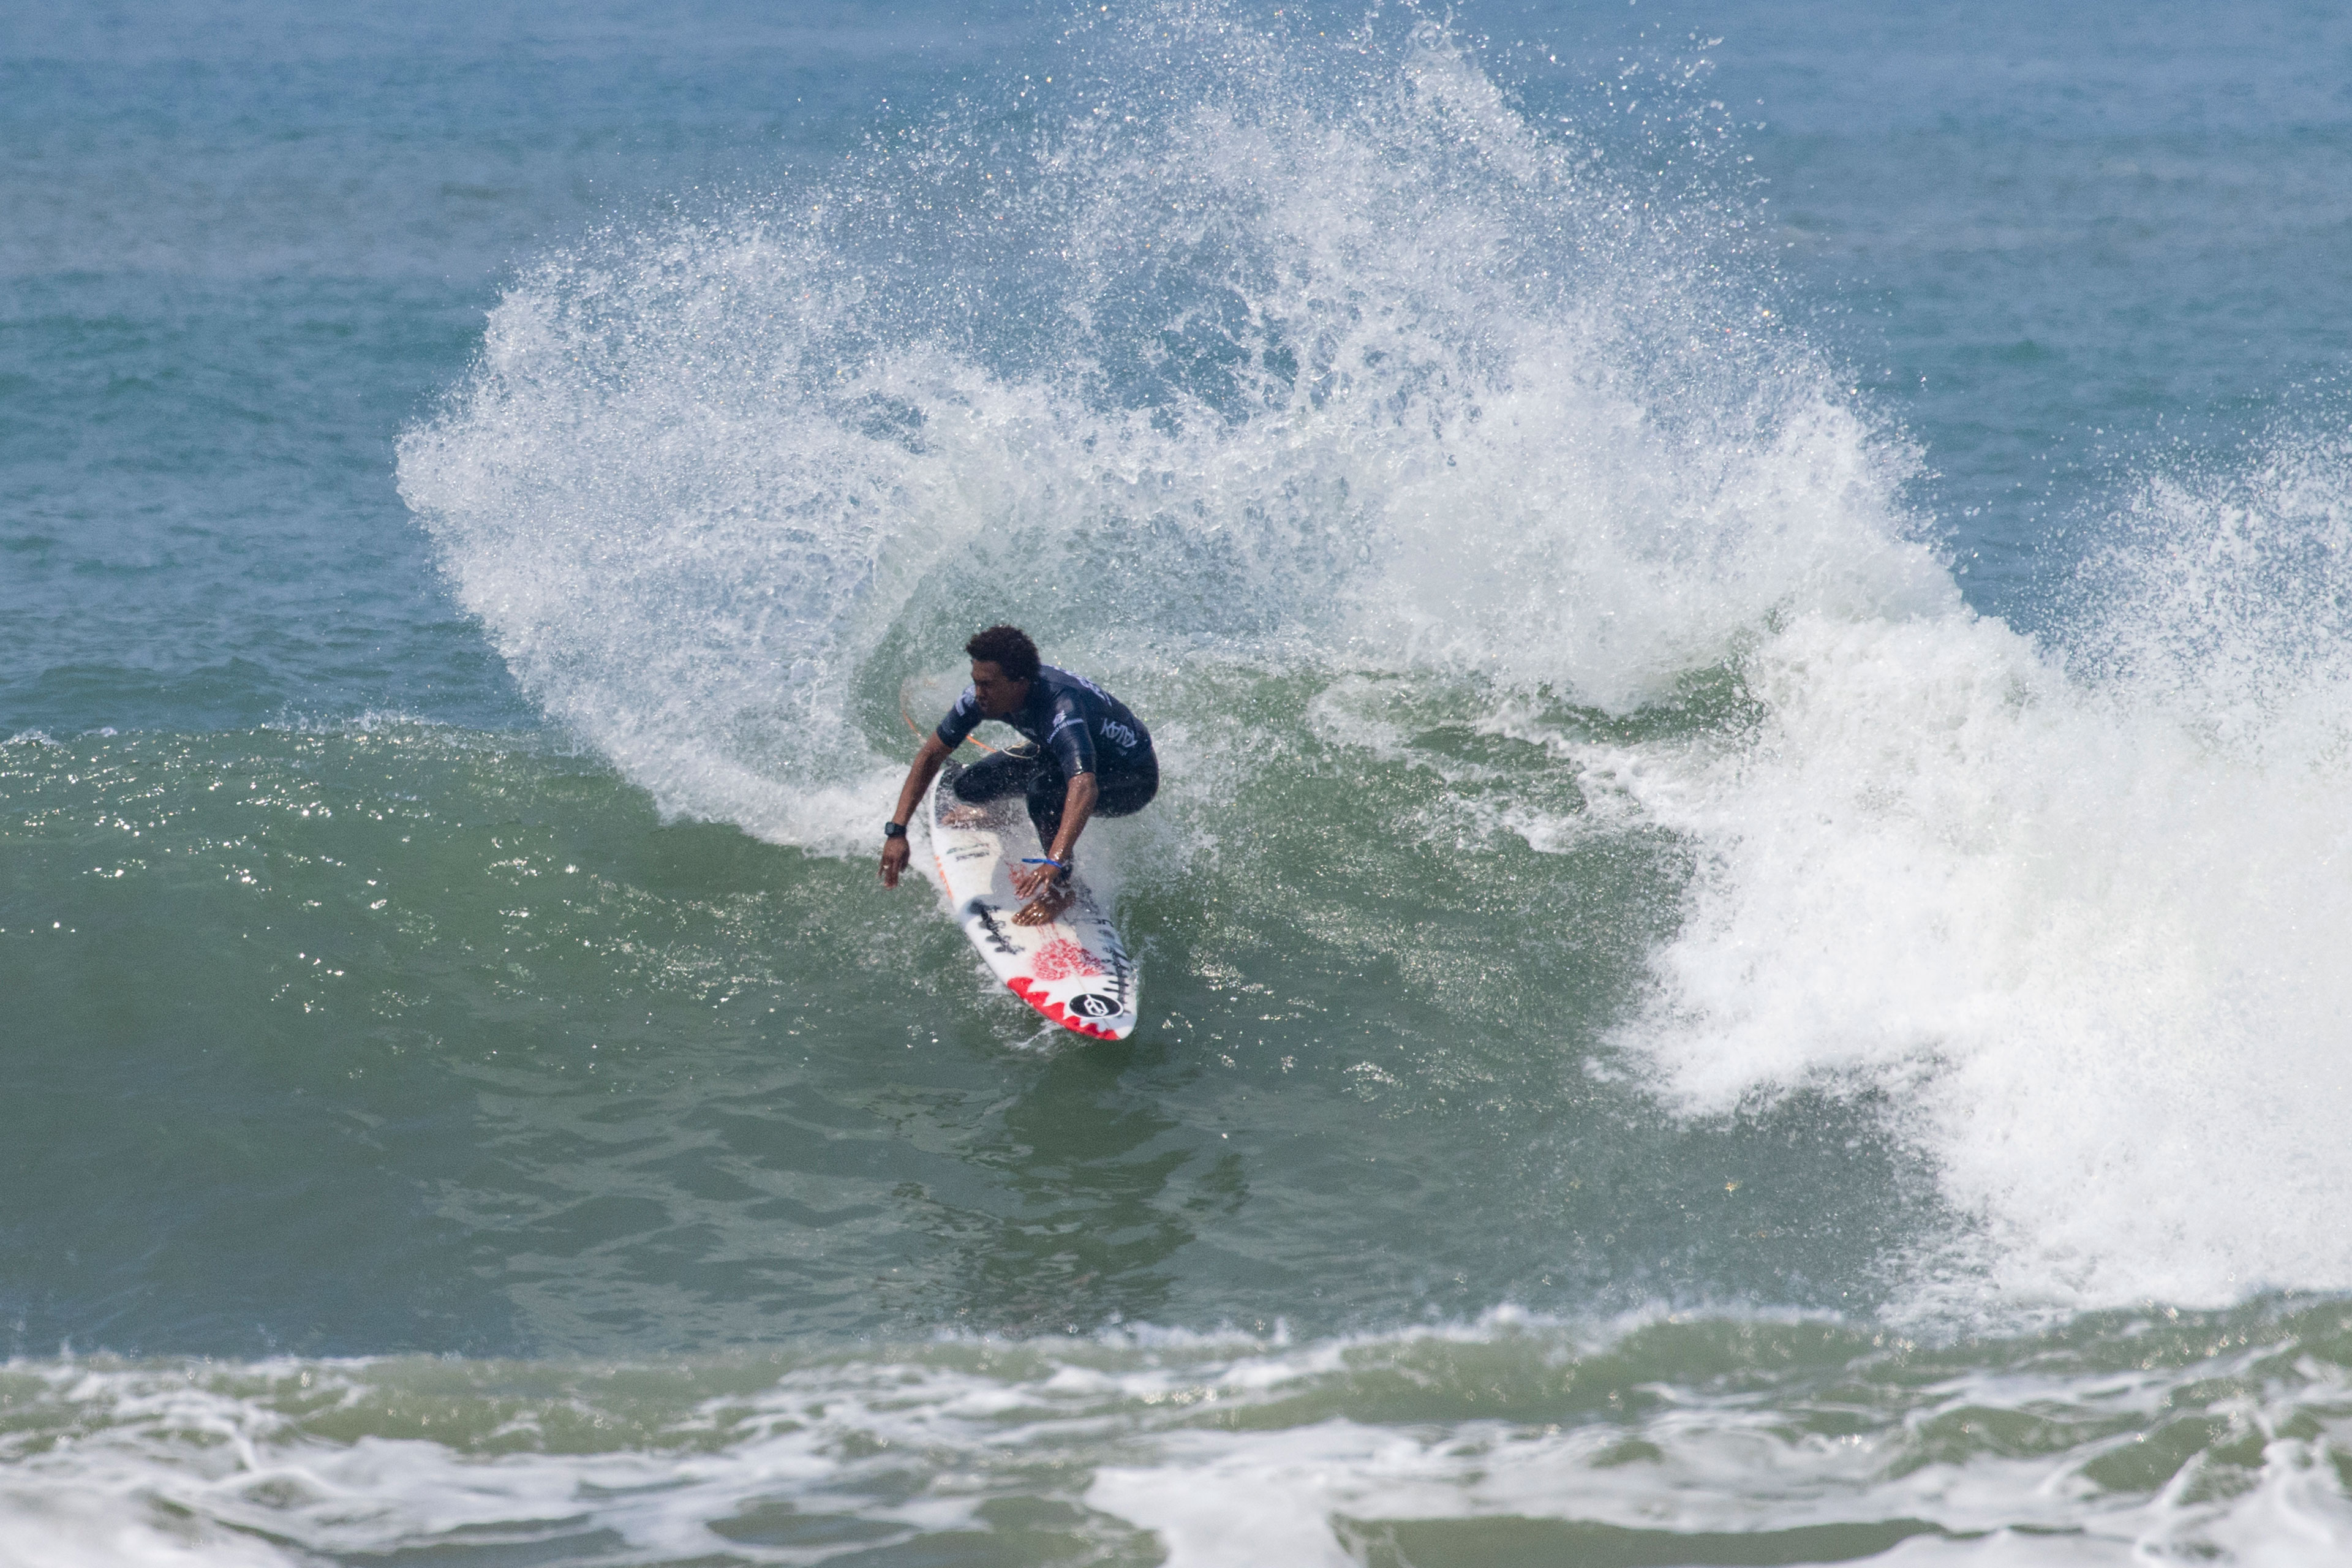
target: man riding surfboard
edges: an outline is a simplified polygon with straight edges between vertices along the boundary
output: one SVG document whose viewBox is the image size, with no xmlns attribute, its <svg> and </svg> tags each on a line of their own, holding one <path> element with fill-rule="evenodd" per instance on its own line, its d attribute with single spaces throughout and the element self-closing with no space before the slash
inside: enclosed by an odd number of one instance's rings
<svg viewBox="0 0 2352 1568">
<path fill-rule="evenodd" d="M 905 827 L 950 753 L 984 718 L 1004 722 L 1033 742 L 1033 750 L 995 752 L 959 773 L 949 787 L 959 800 L 974 806 L 1021 791 L 1044 852 L 1042 860 L 1012 872 L 1014 892 L 1027 900 L 1013 919 L 1029 926 L 1053 920 L 1071 900 L 1067 886 L 1076 844 L 1091 817 L 1128 816 L 1150 803 L 1159 787 L 1158 765 L 1149 731 L 1123 703 L 1086 679 L 1042 663 L 1034 641 L 1019 628 L 999 625 L 978 633 L 967 642 L 972 682 L 932 734 L 924 739 L 909 768 L 893 818 L 886 826 L 879 874 L 885 888 L 895 888 L 910 858 Z"/>
</svg>

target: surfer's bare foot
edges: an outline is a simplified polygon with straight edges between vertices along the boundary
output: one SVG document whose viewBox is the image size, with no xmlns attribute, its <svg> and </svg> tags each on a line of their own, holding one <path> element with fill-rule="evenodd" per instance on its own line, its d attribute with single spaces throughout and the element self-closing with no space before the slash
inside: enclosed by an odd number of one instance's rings
<svg viewBox="0 0 2352 1568">
<path fill-rule="evenodd" d="M 1029 900 L 1013 916 L 1013 923 L 1024 926 L 1034 926 L 1050 922 L 1070 905 L 1074 897 L 1066 887 L 1055 886 L 1042 891 Z"/>
<path fill-rule="evenodd" d="M 988 820 L 989 813 L 983 806 L 970 805 L 959 805 L 939 811 L 939 819 L 943 826 L 961 828 L 981 826 Z"/>
</svg>

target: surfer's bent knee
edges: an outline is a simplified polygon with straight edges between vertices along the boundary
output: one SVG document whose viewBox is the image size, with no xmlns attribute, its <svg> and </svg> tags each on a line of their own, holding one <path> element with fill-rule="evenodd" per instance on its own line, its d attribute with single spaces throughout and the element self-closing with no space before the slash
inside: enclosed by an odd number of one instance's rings
<svg viewBox="0 0 2352 1568">
<path fill-rule="evenodd" d="M 1122 816 L 1139 811 L 1156 797 L 1160 780 L 1155 758 L 1147 753 L 1140 767 L 1115 777 L 1102 780 L 1094 815 L 1099 816 Z"/>
</svg>

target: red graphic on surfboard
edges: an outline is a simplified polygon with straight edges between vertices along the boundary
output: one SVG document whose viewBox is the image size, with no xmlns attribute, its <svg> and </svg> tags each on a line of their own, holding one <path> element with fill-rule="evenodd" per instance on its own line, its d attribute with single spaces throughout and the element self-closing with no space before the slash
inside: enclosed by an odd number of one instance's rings
<svg viewBox="0 0 2352 1568">
<path fill-rule="evenodd" d="M 1106 971 L 1086 949 L 1065 936 L 1045 945 L 1032 955 L 1031 974 L 1035 980 L 1056 980 L 1104 974 Z"/>
</svg>

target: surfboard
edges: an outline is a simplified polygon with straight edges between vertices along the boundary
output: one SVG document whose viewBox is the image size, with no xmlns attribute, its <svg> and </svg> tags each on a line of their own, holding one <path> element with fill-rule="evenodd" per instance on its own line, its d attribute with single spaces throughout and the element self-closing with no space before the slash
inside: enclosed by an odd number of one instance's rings
<svg viewBox="0 0 2352 1568">
<path fill-rule="evenodd" d="M 1015 795 L 972 807 L 958 800 L 951 790 L 960 764 L 950 758 L 927 799 L 926 821 L 938 868 L 959 922 L 989 970 L 1021 999 L 1051 1021 L 1082 1036 L 1108 1040 L 1125 1039 L 1136 1026 L 1139 975 L 1110 919 L 1090 889 L 1074 872 L 1070 879 L 1074 899 L 1053 921 L 1033 926 L 1018 925 L 1012 918 L 1025 901 L 1013 892 L 1010 873 L 1027 855 L 1043 854 L 1021 798 Z"/>
</svg>

